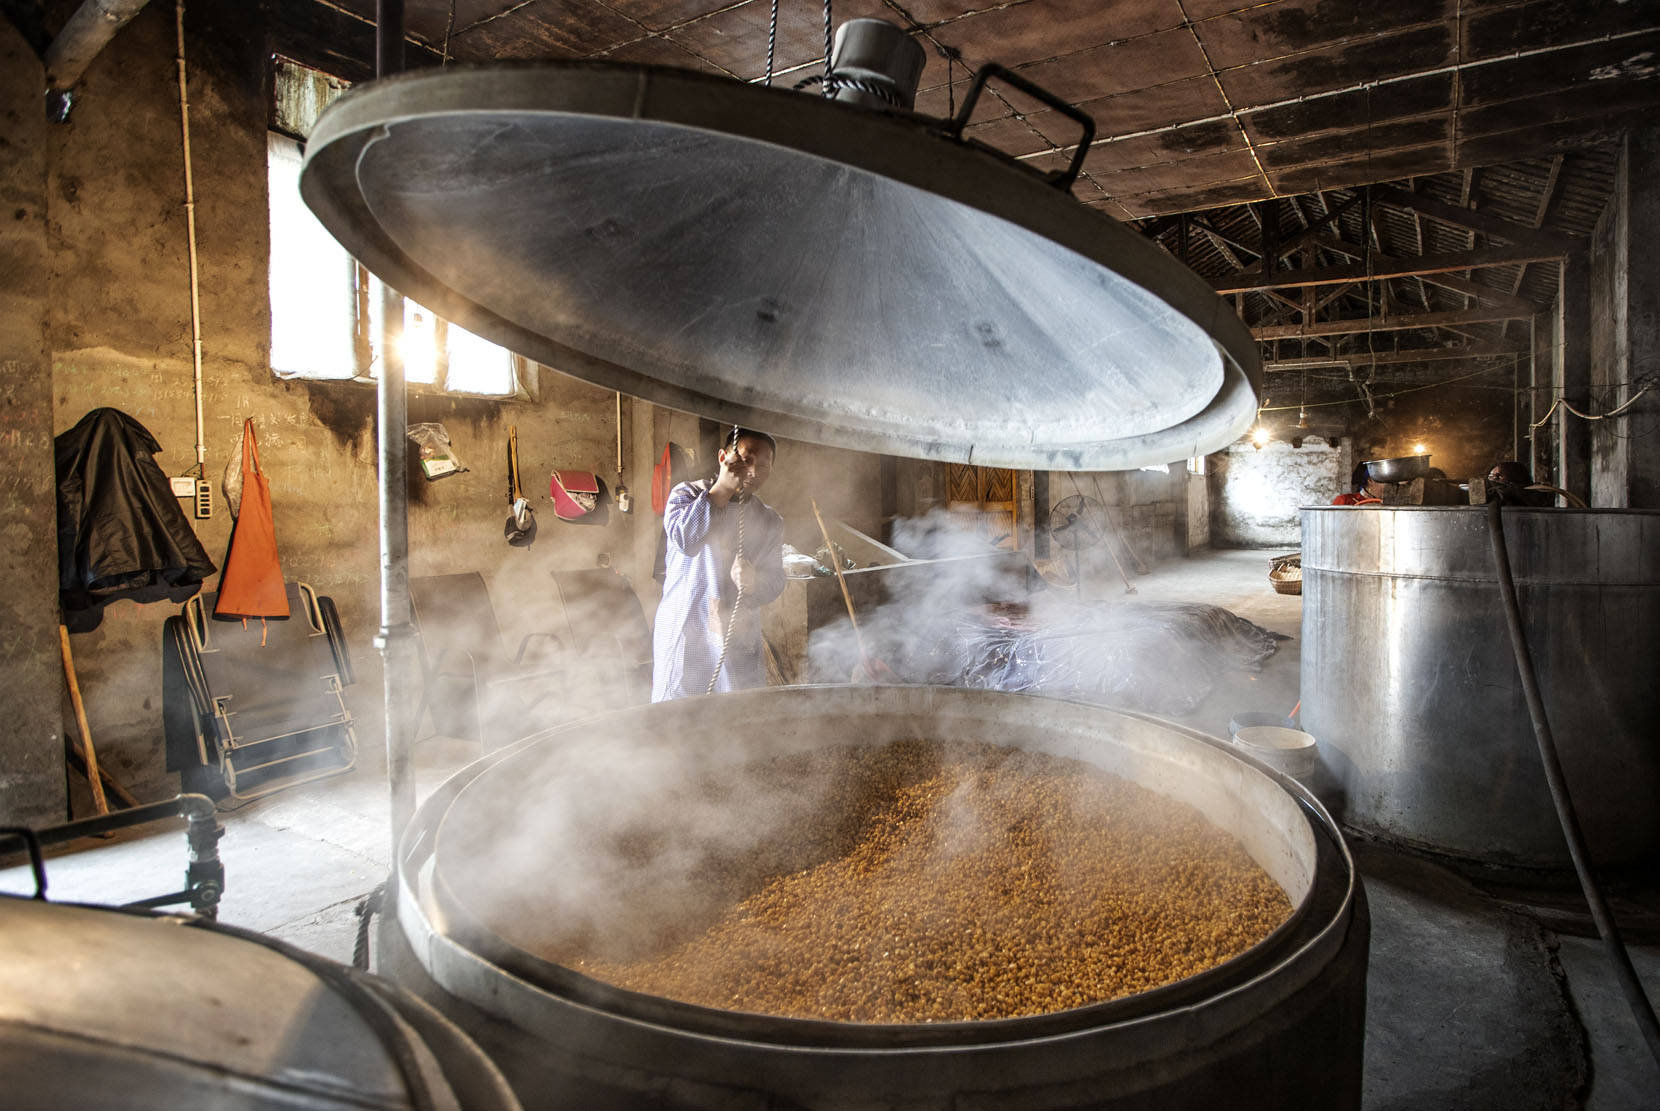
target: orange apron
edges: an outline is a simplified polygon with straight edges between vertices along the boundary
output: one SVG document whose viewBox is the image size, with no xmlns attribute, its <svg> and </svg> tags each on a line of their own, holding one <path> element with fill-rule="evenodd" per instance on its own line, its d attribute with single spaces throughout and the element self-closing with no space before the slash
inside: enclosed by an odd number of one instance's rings
<svg viewBox="0 0 1660 1111">
<path fill-rule="evenodd" d="M 215 617 L 289 617 L 290 612 L 278 555 L 268 481 L 259 464 L 253 421 L 245 420 L 242 445 L 243 457 L 243 487 L 240 510 L 232 535 L 214 611 Z"/>
</svg>

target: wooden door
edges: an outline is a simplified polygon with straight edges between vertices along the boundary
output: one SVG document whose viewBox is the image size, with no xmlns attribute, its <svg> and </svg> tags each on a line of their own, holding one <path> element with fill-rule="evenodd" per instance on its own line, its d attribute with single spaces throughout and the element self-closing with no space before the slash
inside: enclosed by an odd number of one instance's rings
<svg viewBox="0 0 1660 1111">
<path fill-rule="evenodd" d="M 947 509 L 962 520 L 964 527 L 995 547 L 1012 550 L 1017 548 L 1016 471 L 954 463 L 947 465 Z"/>
</svg>

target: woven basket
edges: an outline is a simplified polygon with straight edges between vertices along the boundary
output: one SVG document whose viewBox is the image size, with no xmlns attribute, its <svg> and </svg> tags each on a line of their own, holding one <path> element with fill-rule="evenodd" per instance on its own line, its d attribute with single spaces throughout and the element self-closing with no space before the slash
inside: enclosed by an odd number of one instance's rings
<svg viewBox="0 0 1660 1111">
<path fill-rule="evenodd" d="M 1268 577 L 1273 588 L 1278 593 L 1284 595 L 1300 595 L 1302 591 L 1302 570 L 1300 552 L 1272 558 Z"/>
</svg>

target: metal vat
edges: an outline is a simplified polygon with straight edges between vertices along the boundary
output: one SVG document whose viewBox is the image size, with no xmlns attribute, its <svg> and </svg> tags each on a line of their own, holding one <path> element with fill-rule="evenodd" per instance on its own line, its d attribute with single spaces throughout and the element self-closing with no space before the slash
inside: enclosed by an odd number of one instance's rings
<svg viewBox="0 0 1660 1111">
<path fill-rule="evenodd" d="M 2 1103 L 8 1108 L 212 1108 L 263 1111 L 429 1108 L 433 1111 L 515 1111 L 519 1106 L 497 1070 L 462 1033 L 426 1004 L 384 982 L 253 934 L 186 917 L 63 904 L 0 896 L 0 930 L 7 952 L 0 964 L 0 1075 L 5 1077 Z"/>
<path fill-rule="evenodd" d="M 723 1108 L 1163 1108 L 1223 1099 L 1231 1108 L 1359 1107 L 1368 919 L 1354 864 L 1329 818 L 1312 795 L 1214 739 L 1147 717 L 1076 703 L 960 688 L 842 687 L 775 688 L 633 708 L 540 734 L 462 770 L 423 805 L 400 843 L 396 919 L 383 930 L 379 969 L 426 997 L 480 1041 L 528 1106 Z M 982 1022 L 870 1025 L 789 1019 L 696 1007 L 607 988 L 518 950 L 455 899 L 456 869 L 490 869 L 491 859 L 450 861 L 445 846 L 454 829 L 510 796 L 550 802 L 547 787 L 596 749 L 623 763 L 673 751 L 704 767 L 831 746 L 946 737 L 970 738 L 1087 761 L 1174 799 L 1192 804 L 1240 841 L 1292 898 L 1292 919 L 1254 949 L 1193 978 L 1107 1003 L 1027 1018 Z M 550 862 L 576 846 L 556 843 L 543 846 Z"/>
<path fill-rule="evenodd" d="M 1505 626 L 1483 507 L 1363 509 L 1319 507 L 1303 510 L 1302 724 L 1320 743 L 1322 758 L 1344 794 L 1333 807 L 1348 826 L 1395 841 L 1490 865 L 1565 869 L 1569 862 L 1540 765 Z M 1655 679 L 1660 633 L 1660 511 L 1505 509 L 1508 547 L 1528 636 L 1569 786 L 1593 856 L 1605 866 L 1651 865 L 1660 852 L 1660 685 Z"/>
</svg>

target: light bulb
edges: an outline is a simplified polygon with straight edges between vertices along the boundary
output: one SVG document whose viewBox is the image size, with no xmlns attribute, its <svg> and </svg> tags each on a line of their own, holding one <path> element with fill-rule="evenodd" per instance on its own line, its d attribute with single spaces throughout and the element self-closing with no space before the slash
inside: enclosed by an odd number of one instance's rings
<svg viewBox="0 0 1660 1111">
<path fill-rule="evenodd" d="M 1427 454 L 1427 447 L 1422 443 L 1418 443 L 1413 446 L 1413 455 L 1423 455 Z"/>
<path fill-rule="evenodd" d="M 1259 449 L 1271 440 L 1270 432 L 1263 426 L 1258 425 L 1252 434 L 1252 442 Z"/>
</svg>

